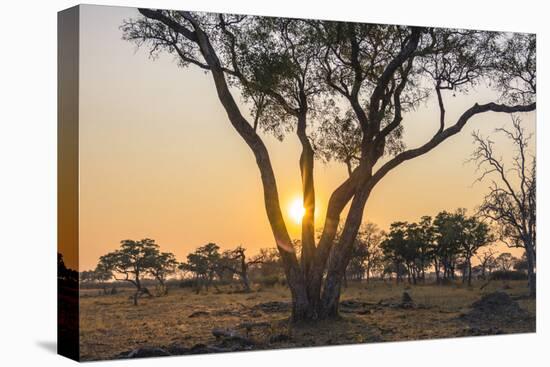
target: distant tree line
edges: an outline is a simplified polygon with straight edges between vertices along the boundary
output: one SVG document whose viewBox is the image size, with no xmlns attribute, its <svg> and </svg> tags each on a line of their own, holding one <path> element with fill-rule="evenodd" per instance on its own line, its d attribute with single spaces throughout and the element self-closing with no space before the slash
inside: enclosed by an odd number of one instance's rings
<svg viewBox="0 0 550 367">
<path fill-rule="evenodd" d="M 350 280 L 368 282 L 373 278 L 414 284 L 427 282 L 427 274 L 431 273 L 437 284 L 445 284 L 456 280 L 459 272 L 463 283 L 472 284 L 472 279 L 516 279 L 528 271 L 528 261 L 526 253 L 519 259 L 506 252 L 497 255 L 492 245 L 496 239 L 488 225 L 475 216 L 468 216 L 463 208 L 452 212 L 442 211 L 434 217 L 424 216 L 417 222 L 400 221 L 392 223 L 388 232 L 381 231 L 374 223 L 365 223 L 359 231 L 345 275 L 346 282 Z M 156 297 L 168 294 L 166 282 L 171 277 L 176 279 L 175 274 L 180 274 L 180 286 L 193 288 L 196 293 L 224 284 L 239 282 L 243 292 L 251 292 L 253 282 L 266 286 L 284 283 L 284 271 L 278 251 L 274 248 L 263 248 L 254 256 L 247 256 L 245 247 L 241 246 L 222 251 L 216 243 L 207 243 L 188 254 L 185 262 L 178 262 L 173 253 L 161 252 L 154 240 L 145 238 L 141 240 L 122 240 L 119 249 L 101 256 L 95 269 L 80 272 L 80 283 L 102 288 L 105 294 L 113 293 L 116 289 L 111 281 L 130 283 L 135 290 L 132 297 L 135 306 L 141 296 L 154 296 L 145 284 L 156 283 Z M 294 241 L 294 246 L 299 249 L 301 241 Z M 473 266 L 472 261 L 476 257 L 478 265 Z"/>
<path fill-rule="evenodd" d="M 473 278 L 482 279 L 490 279 L 493 272 L 500 271 L 494 276 L 503 277 L 511 277 L 507 273 L 513 270 L 523 273 L 528 272 L 528 262 L 525 254 L 519 259 L 506 252 L 497 255 L 492 246 L 497 238 L 492 233 L 489 226 L 478 217 L 466 215 L 465 209 L 459 209 L 454 212 L 442 211 L 433 218 L 425 215 L 417 222 L 408 222 L 400 221 L 392 223 L 387 233 L 378 229 L 376 225 L 369 223 L 363 226 L 359 232 L 346 273 L 346 279 L 361 280 L 366 278 L 367 283 L 372 276 L 382 279 L 388 277 L 399 282 L 406 280 L 412 284 L 426 281 L 426 274 L 432 272 L 437 284 L 443 284 L 457 279 L 457 273 L 461 275 L 462 282 L 471 285 Z M 472 265 L 477 259 L 477 265 Z"/>
<path fill-rule="evenodd" d="M 157 284 L 156 289 L 156 296 L 166 295 L 168 291 L 166 284 L 167 279 L 179 272 L 184 279 L 183 285 L 188 284 L 198 293 L 203 289 L 207 290 L 216 282 L 232 282 L 234 278 L 238 278 L 245 293 L 251 291 L 251 279 L 262 280 L 265 285 L 273 285 L 282 279 L 284 272 L 280 262 L 280 258 L 276 249 L 261 249 L 257 255 L 249 258 L 246 254 L 246 249 L 241 246 L 221 252 L 219 246 L 213 243 L 209 243 L 188 254 L 185 262 L 178 262 L 173 253 L 161 252 L 154 240 L 148 238 L 140 240 L 122 240 L 119 249 L 101 256 L 95 269 L 80 272 L 80 284 L 88 284 L 101 287 L 104 293 L 108 295 L 112 280 L 130 283 L 135 289 L 132 299 L 136 306 L 140 297 L 153 295 L 145 285 L 146 280 L 155 280 Z M 116 289 L 111 286 L 111 293 Z"/>
</svg>

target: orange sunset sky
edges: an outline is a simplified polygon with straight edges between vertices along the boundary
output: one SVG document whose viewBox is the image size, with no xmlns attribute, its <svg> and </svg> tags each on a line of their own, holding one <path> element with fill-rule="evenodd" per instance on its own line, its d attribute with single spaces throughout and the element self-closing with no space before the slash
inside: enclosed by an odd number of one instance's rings
<svg viewBox="0 0 550 367">
<path fill-rule="evenodd" d="M 260 248 L 274 245 L 264 208 L 260 176 L 252 153 L 231 126 L 216 96 L 211 76 L 193 67 L 180 69 L 170 55 L 162 55 L 156 60 L 151 60 L 146 49 L 136 50 L 135 45 L 123 40 L 119 27 L 124 19 L 138 16 L 137 9 L 120 7 L 81 6 L 80 83 L 80 270 L 93 269 L 101 255 L 118 247 L 120 239 L 154 238 L 164 251 L 172 251 L 181 262 L 192 249 L 209 242 L 215 242 L 224 249 L 241 244 L 253 254 Z M 485 183 L 472 185 L 477 176 L 474 165 L 466 162 L 473 149 L 472 130 L 479 130 L 487 136 L 497 127 L 512 125 L 508 115 L 484 114 L 471 120 L 461 134 L 448 140 L 427 155 L 405 163 L 386 176 L 374 190 L 366 208 L 364 218 L 386 229 L 393 220 L 413 221 L 424 215 L 434 215 L 439 211 L 465 207 L 471 213 L 480 202 L 487 187 Z M 299 237 L 299 224 L 289 217 L 291 202 L 300 198 L 299 143 L 296 136 L 290 133 L 282 143 L 264 134 L 278 181 L 280 199 L 291 235 Z M 438 129 L 438 113 L 436 101 L 432 98 L 415 112 L 404 116 L 405 142 L 408 147 L 418 146 Z M 345 166 L 338 164 L 317 162 L 315 175 L 318 208 L 317 225 L 322 226 L 327 199 L 332 191 L 346 176 Z M 446 94 L 448 122 L 454 122 L 459 114 L 476 102 L 483 103 L 495 100 L 495 95 L 481 85 L 467 96 Z M 500 136 L 495 136 L 496 146 L 506 160 L 512 153 L 512 146 Z M 526 129 L 532 133 L 535 128 L 535 113 L 521 115 Z M 534 151 L 534 138 L 530 147 Z"/>
</svg>

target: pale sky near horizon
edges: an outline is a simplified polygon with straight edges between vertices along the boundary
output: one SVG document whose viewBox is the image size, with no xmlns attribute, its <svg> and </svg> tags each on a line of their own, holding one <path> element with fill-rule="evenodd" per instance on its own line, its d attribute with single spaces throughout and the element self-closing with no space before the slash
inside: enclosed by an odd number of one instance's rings
<svg viewBox="0 0 550 367">
<path fill-rule="evenodd" d="M 211 76 L 193 67 L 179 68 L 169 54 L 152 61 L 146 49 L 137 50 L 134 44 L 123 40 L 119 27 L 124 19 L 139 16 L 135 8 L 85 5 L 81 11 L 80 97 L 80 270 L 94 268 L 100 255 L 118 248 L 121 239 L 154 238 L 163 250 L 173 252 L 181 262 L 194 248 L 213 241 L 224 249 L 242 245 L 252 254 L 260 248 L 275 246 L 264 207 L 260 176 L 252 153 L 231 126 L 217 98 Z M 475 129 L 487 136 L 496 128 L 511 125 L 510 116 L 491 113 L 473 118 L 459 135 L 452 137 L 428 154 L 403 164 L 385 177 L 373 191 L 365 211 L 364 220 L 374 222 L 385 230 L 395 220 L 416 221 L 422 216 L 463 207 L 471 213 L 480 202 L 487 187 L 486 183 L 472 185 L 477 176 L 474 165 L 466 162 L 474 148 L 471 133 Z M 292 237 L 299 237 L 299 225 L 288 217 L 290 204 L 300 196 L 299 143 L 295 135 L 289 133 L 282 143 L 264 134 L 278 182 L 281 205 Z M 430 98 L 425 106 L 405 116 L 405 142 L 409 148 L 417 146 L 433 135 L 438 125 L 437 102 Z M 342 164 L 316 162 L 315 178 L 318 207 L 317 226 L 321 227 L 328 197 L 347 175 Z M 453 122 L 460 113 L 476 102 L 485 103 L 495 99 L 490 91 L 480 87 L 466 96 L 446 96 L 448 121 Z M 496 146 L 506 159 L 512 147 L 501 136 L 495 136 Z M 527 131 L 535 131 L 535 113 L 521 115 Z"/>
</svg>

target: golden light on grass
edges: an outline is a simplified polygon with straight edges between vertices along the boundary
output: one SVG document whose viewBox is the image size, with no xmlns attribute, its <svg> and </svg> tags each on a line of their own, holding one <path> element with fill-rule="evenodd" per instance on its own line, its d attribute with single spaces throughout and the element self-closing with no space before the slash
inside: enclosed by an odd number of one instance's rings
<svg viewBox="0 0 550 367">
<path fill-rule="evenodd" d="M 305 209 L 303 206 L 302 198 L 298 197 L 291 202 L 288 211 L 289 216 L 296 224 L 300 224 L 302 220 L 305 213 Z"/>
</svg>

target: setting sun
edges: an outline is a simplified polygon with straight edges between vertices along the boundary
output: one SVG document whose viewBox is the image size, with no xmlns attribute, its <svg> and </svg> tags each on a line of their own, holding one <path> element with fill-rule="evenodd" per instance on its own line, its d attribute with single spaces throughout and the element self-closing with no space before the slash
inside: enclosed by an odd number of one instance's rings
<svg viewBox="0 0 550 367">
<path fill-rule="evenodd" d="M 289 209 L 289 215 L 292 220 L 297 224 L 301 223 L 303 217 L 305 213 L 305 209 L 303 206 L 302 199 L 300 198 L 295 198 L 291 203 Z"/>
</svg>

